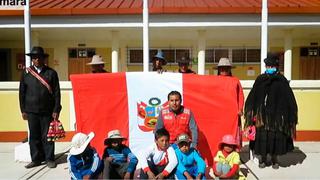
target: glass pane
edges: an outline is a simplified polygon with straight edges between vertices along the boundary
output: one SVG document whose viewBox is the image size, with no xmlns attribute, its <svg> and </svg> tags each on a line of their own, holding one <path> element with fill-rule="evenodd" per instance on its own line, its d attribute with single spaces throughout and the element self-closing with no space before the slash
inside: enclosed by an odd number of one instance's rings
<svg viewBox="0 0 320 180">
<path fill-rule="evenodd" d="M 228 49 L 215 49 L 215 53 L 214 51 L 215 55 L 215 62 L 218 63 L 220 59 L 220 58 L 225 57 L 229 58 L 228 53 Z"/>
<path fill-rule="evenodd" d="M 150 61 L 149 62 L 151 63 L 154 56 L 157 54 L 158 50 L 152 49 L 150 50 L 149 51 L 149 59 Z M 142 52 L 143 52 L 143 51 L 142 50 Z"/>
<path fill-rule="evenodd" d="M 95 50 L 96 49 L 91 48 L 87 49 L 87 51 L 88 57 L 92 58 L 93 56 L 93 55 L 97 54 L 95 52 Z"/>
<path fill-rule="evenodd" d="M 141 50 L 129 50 L 129 63 L 142 63 L 143 61 L 143 51 Z"/>
<path fill-rule="evenodd" d="M 241 63 L 245 62 L 245 49 L 233 49 L 232 52 L 232 62 L 235 63 Z"/>
<path fill-rule="evenodd" d="M 170 49 L 166 49 L 162 50 L 164 54 L 164 56 L 167 61 L 167 62 L 172 63 L 174 63 L 175 58 L 173 57 L 175 57 L 175 53 L 174 50 Z"/>
<path fill-rule="evenodd" d="M 207 49 L 205 52 L 205 62 L 208 63 L 213 63 L 214 61 L 214 49 Z"/>
<path fill-rule="evenodd" d="M 78 49 L 78 57 L 81 58 L 86 58 L 88 56 L 87 51 L 87 49 Z"/>
<path fill-rule="evenodd" d="M 190 54 L 188 49 L 180 49 L 176 50 L 176 63 L 177 61 L 177 60 L 182 58 L 183 57 L 190 57 Z"/>
<path fill-rule="evenodd" d="M 73 49 L 69 49 L 69 54 L 68 52 L 69 56 L 68 54 L 69 58 L 77 58 L 77 49 L 75 48 L 71 48 Z"/>
<path fill-rule="evenodd" d="M 247 49 L 247 62 L 254 62 L 259 63 L 260 61 L 260 56 L 261 58 L 260 53 L 260 49 Z"/>
</svg>

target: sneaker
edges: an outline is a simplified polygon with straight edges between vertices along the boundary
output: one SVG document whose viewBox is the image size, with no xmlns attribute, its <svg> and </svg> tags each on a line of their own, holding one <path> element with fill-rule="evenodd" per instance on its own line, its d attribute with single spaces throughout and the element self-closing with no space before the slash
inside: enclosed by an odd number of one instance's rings
<svg viewBox="0 0 320 180">
<path fill-rule="evenodd" d="M 259 168 L 265 168 L 266 166 L 267 165 L 263 162 L 261 163 L 259 163 Z"/>
<path fill-rule="evenodd" d="M 24 167 L 27 169 L 39 166 L 41 165 L 41 162 L 32 162 L 28 164 Z"/>
<path fill-rule="evenodd" d="M 48 161 L 47 163 L 47 167 L 52 168 L 56 168 L 57 164 L 56 165 L 55 161 Z"/>
<path fill-rule="evenodd" d="M 274 163 L 272 166 L 273 169 L 279 169 L 279 164 L 278 163 Z"/>
</svg>

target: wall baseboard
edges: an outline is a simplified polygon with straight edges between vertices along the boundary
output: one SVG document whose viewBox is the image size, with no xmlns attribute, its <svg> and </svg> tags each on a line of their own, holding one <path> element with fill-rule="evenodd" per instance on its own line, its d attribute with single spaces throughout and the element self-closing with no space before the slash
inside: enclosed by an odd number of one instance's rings
<svg viewBox="0 0 320 180">
<path fill-rule="evenodd" d="M 9 131 L 7 132 L 4 131 L 0 132 L 0 142 L 21 142 L 27 139 L 27 131 Z M 296 141 L 320 141 L 320 131 L 297 131 L 297 136 Z M 66 132 L 66 136 L 65 138 L 58 141 L 56 142 L 70 142 L 72 138 L 75 133 L 75 131 L 68 131 Z M 245 137 L 243 140 L 246 141 Z"/>
</svg>

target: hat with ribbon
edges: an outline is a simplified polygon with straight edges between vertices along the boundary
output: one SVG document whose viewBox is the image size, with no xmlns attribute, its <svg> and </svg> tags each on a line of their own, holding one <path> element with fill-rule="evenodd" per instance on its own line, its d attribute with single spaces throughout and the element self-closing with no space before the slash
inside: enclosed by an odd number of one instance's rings
<svg viewBox="0 0 320 180">
<path fill-rule="evenodd" d="M 108 132 L 108 135 L 104 142 L 106 144 L 111 140 L 118 139 L 125 140 L 126 138 L 121 135 L 120 131 L 116 129 L 117 130 L 112 130 Z"/>
<path fill-rule="evenodd" d="M 46 53 L 45 53 L 43 48 L 39 46 L 34 46 L 31 51 L 32 52 L 25 54 L 28 56 L 38 56 L 47 57 L 50 56 Z"/>
</svg>

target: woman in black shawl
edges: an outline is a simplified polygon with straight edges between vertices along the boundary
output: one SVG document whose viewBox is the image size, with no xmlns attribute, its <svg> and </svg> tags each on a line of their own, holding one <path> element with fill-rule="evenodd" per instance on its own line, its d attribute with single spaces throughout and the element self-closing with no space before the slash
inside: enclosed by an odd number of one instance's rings
<svg viewBox="0 0 320 180">
<path fill-rule="evenodd" d="M 250 141 L 250 149 L 254 151 L 255 154 L 260 156 L 259 161 L 259 167 L 263 169 L 266 165 L 267 154 L 271 154 L 272 166 L 275 170 L 279 168 L 278 159 L 278 155 L 282 155 L 293 150 L 293 138 L 295 137 L 296 129 L 296 125 L 298 121 L 297 114 L 297 106 L 295 98 L 287 80 L 279 71 L 279 59 L 277 55 L 271 54 L 264 60 L 266 67 L 266 72 L 258 76 L 245 102 L 245 128 L 252 125 L 256 127 L 255 141 Z"/>
</svg>

